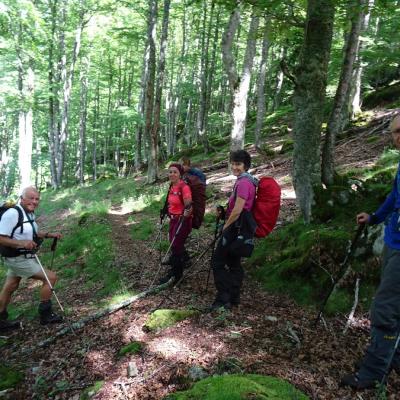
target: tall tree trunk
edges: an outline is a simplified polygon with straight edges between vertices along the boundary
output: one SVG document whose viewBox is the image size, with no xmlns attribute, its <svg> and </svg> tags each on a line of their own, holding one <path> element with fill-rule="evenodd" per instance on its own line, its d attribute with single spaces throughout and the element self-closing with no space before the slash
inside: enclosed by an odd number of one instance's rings
<svg viewBox="0 0 400 400">
<path fill-rule="evenodd" d="M 156 88 L 153 123 L 151 134 L 151 158 L 155 161 L 152 174 L 148 173 L 148 181 L 153 182 L 158 179 L 158 147 L 159 135 L 160 121 L 161 107 L 162 93 L 164 81 L 165 67 L 166 51 L 168 35 L 169 14 L 170 4 L 170 0 L 164 0 L 164 5 L 161 38 L 158 68 Z"/>
<path fill-rule="evenodd" d="M 355 5 L 354 0 L 350 0 L 349 8 L 350 6 L 353 10 L 351 30 L 346 42 L 343 62 L 339 82 L 334 99 L 333 108 L 329 117 L 325 138 L 322 156 L 322 181 L 327 185 L 332 185 L 334 181 L 334 157 L 336 137 L 340 131 L 342 126 L 342 116 L 348 93 L 350 86 L 353 70 L 353 66 L 357 55 L 357 51 L 359 47 L 359 39 L 363 17 L 363 9 L 367 0 L 357 0 Z M 351 7 L 353 5 L 357 7 Z"/>
<path fill-rule="evenodd" d="M 207 110 L 207 85 L 209 70 L 209 58 L 208 54 L 209 50 L 209 40 L 210 40 L 213 17 L 215 6 L 215 2 L 211 0 L 211 7 L 209 23 L 207 29 L 207 1 L 203 0 L 203 22 L 201 44 L 201 55 L 200 86 L 200 100 L 197 121 L 197 135 L 203 145 L 205 154 L 209 153 L 209 144 L 207 138 L 205 122 Z"/>
<path fill-rule="evenodd" d="M 24 72 L 25 67 L 20 60 L 19 71 L 19 84 L 18 84 L 20 92 L 22 104 L 19 113 L 19 154 L 18 161 L 20 177 L 20 187 L 22 189 L 32 184 L 31 178 L 32 158 L 33 131 L 32 122 L 33 115 L 32 106 L 34 86 L 34 73 L 32 67 L 28 65 L 26 73 Z"/>
<path fill-rule="evenodd" d="M 54 43 L 57 43 L 56 38 L 57 14 L 58 0 L 49 0 L 49 7 L 51 11 L 51 35 L 49 39 L 48 66 L 49 104 L 49 113 L 48 136 L 50 160 L 50 164 L 51 184 L 53 188 L 57 188 L 59 184 L 57 180 L 57 164 L 56 166 L 58 150 L 58 93 L 56 80 L 57 74 L 54 65 L 54 59 L 56 51 Z"/>
<path fill-rule="evenodd" d="M 359 47 L 357 53 L 357 57 L 355 70 L 353 76 L 350 93 L 349 104 L 349 114 L 350 118 L 354 118 L 355 115 L 361 112 L 361 82 L 363 71 L 363 67 L 361 54 L 364 46 L 364 42 L 362 38 L 363 34 L 367 31 L 369 25 L 371 10 L 374 6 L 375 0 L 368 0 L 368 9 L 362 11 L 363 17 L 360 36 Z"/>
<path fill-rule="evenodd" d="M 68 128 L 69 108 L 71 96 L 73 80 L 75 69 L 76 61 L 79 54 L 81 42 L 81 37 L 84 25 L 83 19 L 85 15 L 81 12 L 79 23 L 75 33 L 75 38 L 73 48 L 71 61 L 69 67 L 69 71 L 67 71 L 67 58 L 64 41 L 64 32 L 62 32 L 61 38 L 62 42 L 60 47 L 64 50 L 62 56 L 62 75 L 61 75 L 63 86 L 63 99 L 61 113 L 61 121 L 60 144 L 59 152 L 57 156 L 57 182 L 61 185 L 64 171 L 65 153 L 68 135 Z M 64 16 L 63 18 L 65 22 L 65 4 L 63 10 Z M 66 28 L 63 25 L 63 30 Z"/>
<path fill-rule="evenodd" d="M 259 22 L 259 17 L 253 12 L 251 19 L 242 73 L 239 79 L 233 62 L 234 58 L 232 54 L 232 42 L 236 28 L 238 28 L 240 20 L 240 12 L 238 6 L 231 15 L 227 29 L 224 34 L 223 45 L 223 58 L 231 89 L 233 89 L 233 112 L 232 110 L 233 122 L 231 132 L 231 151 L 245 148 L 244 147 L 245 127 L 247 115 L 247 100 L 251 77 L 251 73 L 256 47 L 256 34 Z"/>
<path fill-rule="evenodd" d="M 272 112 L 276 110 L 279 106 L 281 101 L 281 95 L 284 77 L 284 74 L 281 68 L 277 69 L 276 83 L 274 93 L 274 97 L 272 107 Z M 288 47 L 284 46 L 280 49 L 280 52 L 279 57 L 280 61 L 284 60 L 286 58 L 287 48 Z"/>
<path fill-rule="evenodd" d="M 334 0 L 308 0 L 307 15 L 304 38 L 299 63 L 297 68 L 295 89 L 293 98 L 295 111 L 294 126 L 293 180 L 298 202 L 305 222 L 309 223 L 311 219 L 311 209 L 314 199 L 314 186 L 321 185 L 320 154 L 320 139 L 327 78 L 327 71 L 330 54 L 335 9 Z"/>
<path fill-rule="evenodd" d="M 83 63 L 81 74 L 81 78 L 80 109 L 79 134 L 79 173 L 78 174 L 80 186 L 84 184 L 84 169 L 86 153 L 86 134 L 87 112 L 87 100 L 88 84 L 89 62 L 86 58 Z"/>
<path fill-rule="evenodd" d="M 265 17 L 265 22 L 263 38 L 262 54 L 261 56 L 260 69 L 257 88 L 257 112 L 255 132 L 255 145 L 257 149 L 260 149 L 261 144 L 260 135 L 261 131 L 264 121 L 266 110 L 265 90 L 266 70 L 267 63 L 269 50 L 270 46 L 270 41 L 269 36 L 270 26 L 269 18 Z"/>
<path fill-rule="evenodd" d="M 149 45 L 148 76 L 146 88 L 146 97 L 145 106 L 146 110 L 145 115 L 145 136 L 148 142 L 149 148 L 150 150 L 148 154 L 148 166 L 147 179 L 148 183 L 153 183 L 157 178 L 157 164 L 158 160 L 156 158 L 157 140 L 151 135 L 152 120 L 154 105 L 154 87 L 156 63 L 155 50 L 156 52 L 156 30 L 157 8 L 157 0 L 149 0 L 148 21 L 148 28 L 147 37 Z"/>
</svg>

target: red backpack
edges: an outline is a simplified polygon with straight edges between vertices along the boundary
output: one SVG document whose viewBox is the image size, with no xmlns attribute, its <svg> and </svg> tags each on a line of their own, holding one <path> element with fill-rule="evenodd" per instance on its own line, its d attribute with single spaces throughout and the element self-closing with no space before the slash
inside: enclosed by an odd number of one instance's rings
<svg viewBox="0 0 400 400">
<path fill-rule="evenodd" d="M 192 224 L 192 228 L 199 229 L 203 221 L 205 212 L 206 204 L 206 185 L 201 181 L 199 177 L 194 175 L 186 174 L 182 180 L 190 187 L 192 195 L 193 217 Z"/>
<path fill-rule="evenodd" d="M 265 237 L 272 231 L 276 224 L 279 212 L 281 200 L 281 189 L 277 182 L 270 176 L 260 177 L 257 190 L 255 202 L 252 209 L 252 214 L 257 224 L 257 228 L 255 234 L 256 237 L 261 238 Z"/>
</svg>

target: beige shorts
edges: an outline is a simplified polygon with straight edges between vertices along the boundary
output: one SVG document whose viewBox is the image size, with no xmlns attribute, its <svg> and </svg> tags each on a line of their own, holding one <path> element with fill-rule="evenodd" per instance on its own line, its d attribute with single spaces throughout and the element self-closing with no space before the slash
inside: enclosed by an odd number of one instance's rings
<svg viewBox="0 0 400 400">
<path fill-rule="evenodd" d="M 41 272 L 41 268 L 35 258 L 26 258 L 24 255 L 16 257 L 10 258 L 3 258 L 5 266 L 8 268 L 7 277 L 17 277 L 28 278 Z"/>
</svg>

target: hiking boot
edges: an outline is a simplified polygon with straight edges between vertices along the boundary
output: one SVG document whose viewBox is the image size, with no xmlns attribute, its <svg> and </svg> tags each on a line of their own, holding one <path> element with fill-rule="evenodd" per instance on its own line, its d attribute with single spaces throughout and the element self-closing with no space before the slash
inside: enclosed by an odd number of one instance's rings
<svg viewBox="0 0 400 400">
<path fill-rule="evenodd" d="M 175 284 L 181 279 L 182 275 L 175 275 L 171 270 L 164 276 L 158 280 L 158 284 L 160 285 L 164 284 L 168 282 L 173 278 L 173 283 L 172 281 L 173 286 Z"/>
<path fill-rule="evenodd" d="M 62 322 L 63 320 L 62 316 L 59 315 L 53 312 L 51 300 L 47 300 L 49 301 L 42 301 L 39 305 L 38 311 L 40 316 L 40 324 L 43 325 L 57 323 Z"/>
<path fill-rule="evenodd" d="M 18 329 L 20 328 L 20 322 L 18 321 L 9 321 L 8 318 L 8 313 L 6 310 L 0 313 L 0 331 L 5 331 L 9 330 Z"/>
<path fill-rule="evenodd" d="M 232 309 L 232 304 L 229 302 L 223 302 L 219 300 L 215 300 L 208 309 L 209 312 L 213 312 L 221 309 L 228 311 Z"/>
<path fill-rule="evenodd" d="M 400 374 L 400 365 L 396 364 L 395 366 L 392 362 L 392 364 L 389 370 L 389 375 L 392 370 L 396 372 L 399 376 Z M 357 371 L 361 368 L 363 361 L 362 357 L 361 359 L 357 360 L 354 365 L 355 370 L 357 370 Z"/>
<path fill-rule="evenodd" d="M 376 388 L 377 384 L 378 384 L 378 380 L 360 380 L 360 379 L 357 373 L 355 374 L 350 374 L 343 376 L 340 382 L 340 386 L 348 386 L 356 390 L 371 389 Z"/>
</svg>

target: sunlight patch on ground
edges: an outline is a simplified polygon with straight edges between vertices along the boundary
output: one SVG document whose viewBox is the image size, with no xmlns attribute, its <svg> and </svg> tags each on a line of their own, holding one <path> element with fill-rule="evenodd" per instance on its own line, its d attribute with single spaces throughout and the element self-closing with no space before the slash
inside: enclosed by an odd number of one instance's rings
<svg viewBox="0 0 400 400">
<path fill-rule="evenodd" d="M 294 190 L 292 189 L 283 189 L 281 192 L 281 198 L 284 199 L 296 199 L 296 195 Z"/>
<path fill-rule="evenodd" d="M 150 350 L 156 352 L 160 353 L 164 356 L 168 358 L 181 359 L 186 360 L 188 356 L 196 356 L 195 351 L 187 346 L 187 344 L 183 341 L 175 338 L 163 337 L 164 338 L 159 338 L 152 341 L 150 345 Z"/>
</svg>

